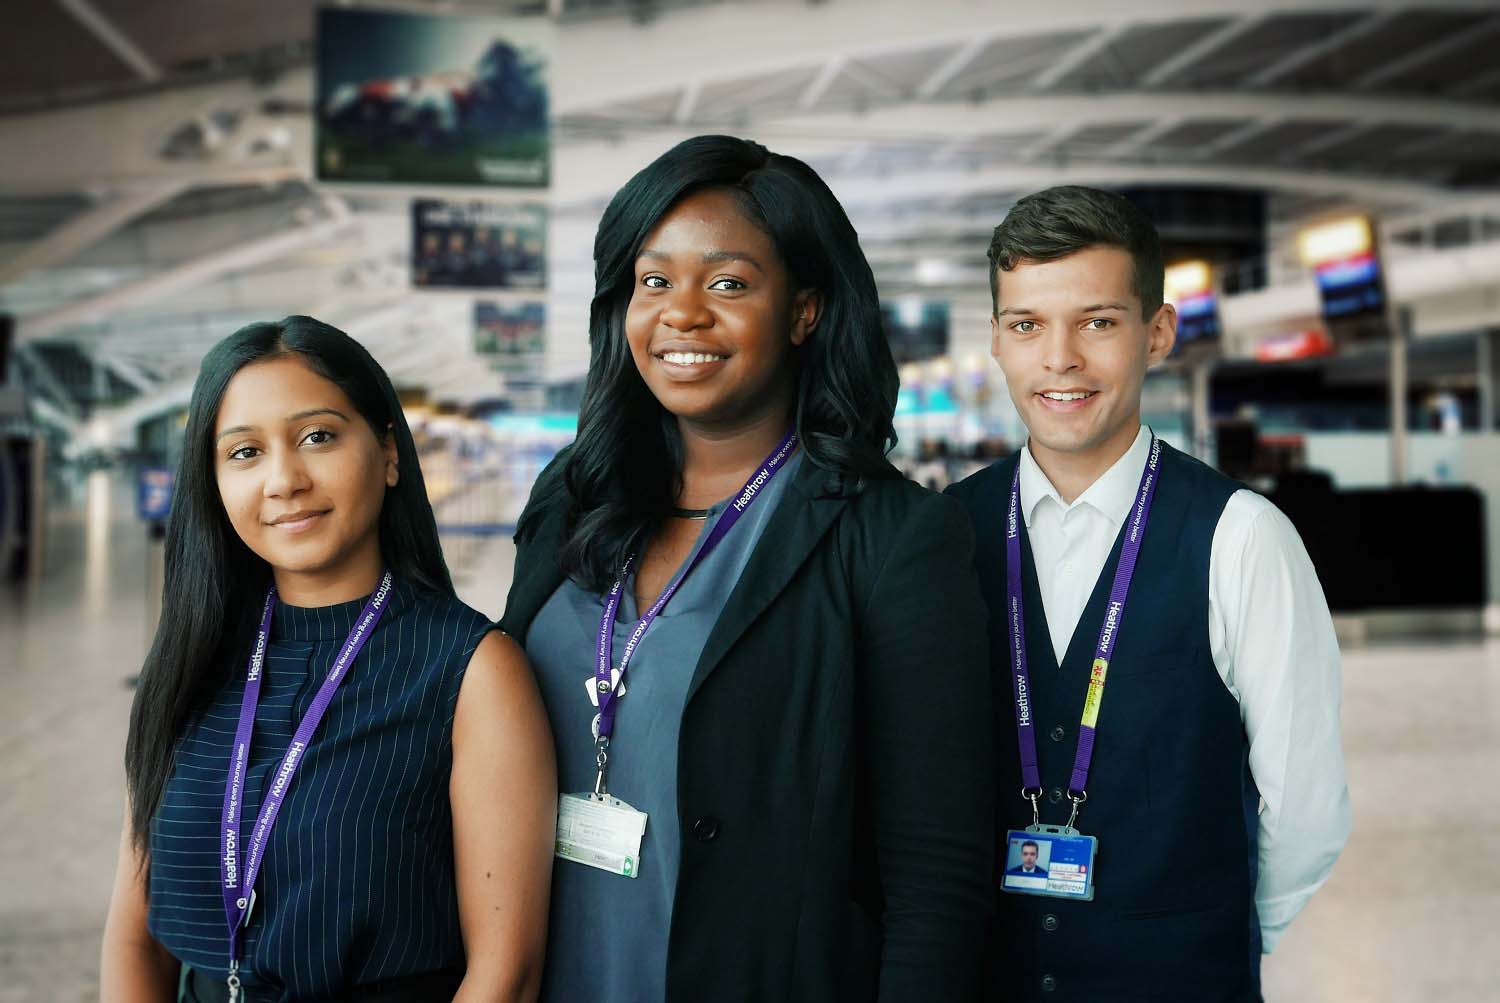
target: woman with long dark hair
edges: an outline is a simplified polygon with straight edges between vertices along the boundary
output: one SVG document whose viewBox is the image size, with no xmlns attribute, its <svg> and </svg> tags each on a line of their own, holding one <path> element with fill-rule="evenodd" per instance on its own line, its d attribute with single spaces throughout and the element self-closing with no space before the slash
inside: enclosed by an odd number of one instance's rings
<svg viewBox="0 0 1500 1003">
<path fill-rule="evenodd" d="M 407 421 L 387 375 L 356 340 L 308 317 L 248 326 L 217 344 L 205 357 L 192 394 L 167 537 L 162 615 L 133 706 L 126 755 L 128 806 L 103 949 L 103 1000 L 171 1000 L 181 979 L 186 1000 L 521 1000 L 535 997 L 544 946 L 555 791 L 551 742 L 531 673 L 520 648 L 454 595 Z"/>
<path fill-rule="evenodd" d="M 524 645 L 537 673 L 556 743 L 561 787 L 552 930 L 542 996 L 549 1000 L 964 1000 L 976 991 L 992 897 L 992 725 L 984 611 L 971 567 L 972 536 L 958 505 L 900 478 L 888 461 L 898 377 L 881 329 L 876 285 L 850 222 L 829 189 L 807 165 L 744 140 L 707 135 L 679 144 L 630 180 L 609 204 L 598 229 L 589 370 L 576 441 L 542 473 L 518 528 L 516 569 L 503 626 Z"/>
</svg>

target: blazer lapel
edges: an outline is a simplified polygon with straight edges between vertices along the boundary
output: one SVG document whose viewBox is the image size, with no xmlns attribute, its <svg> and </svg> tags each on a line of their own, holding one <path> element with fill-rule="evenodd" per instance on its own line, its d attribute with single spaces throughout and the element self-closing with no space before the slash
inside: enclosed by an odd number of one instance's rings
<svg viewBox="0 0 1500 1003">
<path fill-rule="evenodd" d="M 845 496 L 825 494 L 825 483 L 831 475 L 805 459 L 762 536 L 707 639 L 688 690 L 688 702 L 748 628 L 785 587 L 849 502 Z"/>
</svg>

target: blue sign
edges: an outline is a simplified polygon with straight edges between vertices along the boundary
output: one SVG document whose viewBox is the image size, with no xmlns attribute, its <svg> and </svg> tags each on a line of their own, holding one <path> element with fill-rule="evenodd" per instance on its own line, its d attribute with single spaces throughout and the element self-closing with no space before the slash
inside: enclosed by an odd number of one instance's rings
<svg viewBox="0 0 1500 1003">
<path fill-rule="evenodd" d="M 138 513 L 141 519 L 148 522 L 164 522 L 170 513 L 174 486 L 174 472 L 171 468 L 155 467 L 146 467 L 139 472 L 137 501 L 138 505 Z"/>
<path fill-rule="evenodd" d="M 1316 270 L 1317 283 L 1321 293 L 1324 315 L 1328 318 L 1338 318 L 1366 314 L 1378 314 L 1385 309 L 1385 298 L 1379 261 L 1371 254 L 1319 266 Z"/>
</svg>

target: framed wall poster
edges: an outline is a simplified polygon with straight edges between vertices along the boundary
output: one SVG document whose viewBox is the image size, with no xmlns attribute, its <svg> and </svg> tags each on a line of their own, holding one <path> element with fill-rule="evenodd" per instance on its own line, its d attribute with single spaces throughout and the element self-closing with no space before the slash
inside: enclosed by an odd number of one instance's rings
<svg viewBox="0 0 1500 1003">
<path fill-rule="evenodd" d="M 315 170 L 319 181 L 546 187 L 550 174 L 547 73 L 550 60 L 550 25 L 542 19 L 430 14 L 325 7 L 318 14 Z"/>
</svg>

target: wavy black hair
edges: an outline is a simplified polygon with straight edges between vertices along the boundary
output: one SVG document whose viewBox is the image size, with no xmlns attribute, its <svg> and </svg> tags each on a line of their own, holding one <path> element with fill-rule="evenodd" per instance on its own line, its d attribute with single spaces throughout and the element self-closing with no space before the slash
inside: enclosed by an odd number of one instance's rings
<svg viewBox="0 0 1500 1003">
<path fill-rule="evenodd" d="M 676 419 L 656 400 L 636 367 L 625 334 L 625 315 L 635 288 L 635 263 L 646 237 L 668 211 L 685 197 L 710 188 L 730 192 L 750 222 L 768 234 L 790 277 L 792 291 L 817 290 L 823 306 L 815 331 L 793 354 L 798 373 L 794 422 L 806 458 L 853 492 L 867 479 L 899 476 L 886 457 L 896 441 L 893 421 L 898 385 L 898 372 L 882 328 L 875 280 L 846 213 L 822 179 L 807 164 L 744 139 L 711 135 L 692 138 L 673 147 L 629 180 L 612 199 L 601 220 L 595 242 L 596 287 L 590 314 L 591 359 L 580 410 L 578 433 L 559 479 L 542 491 L 565 492 L 568 502 L 560 564 L 577 583 L 596 592 L 606 589 L 652 528 L 668 513 L 680 489 L 682 450 Z"/>
<path fill-rule="evenodd" d="M 223 507 L 215 473 L 214 433 L 221 402 L 232 377 L 250 363 L 284 357 L 296 357 L 341 389 L 380 440 L 395 439 L 399 482 L 386 490 L 377 527 L 384 565 L 405 582 L 421 590 L 450 595 L 454 593 L 409 428 L 396 393 L 386 373 L 359 342 L 335 328 L 308 317 L 292 316 L 278 322 L 250 324 L 220 341 L 205 356 L 192 391 L 166 535 L 162 613 L 133 701 L 125 757 L 132 840 L 144 858 L 151 824 L 172 769 L 176 746 L 187 725 L 246 659 L 272 571 L 236 534 Z"/>
</svg>

